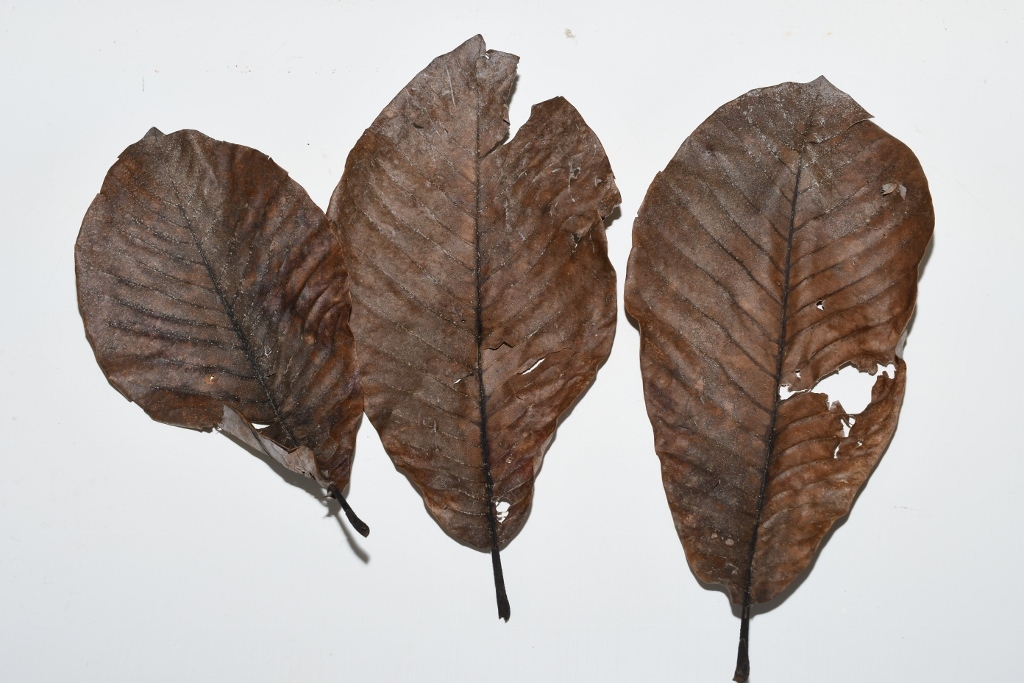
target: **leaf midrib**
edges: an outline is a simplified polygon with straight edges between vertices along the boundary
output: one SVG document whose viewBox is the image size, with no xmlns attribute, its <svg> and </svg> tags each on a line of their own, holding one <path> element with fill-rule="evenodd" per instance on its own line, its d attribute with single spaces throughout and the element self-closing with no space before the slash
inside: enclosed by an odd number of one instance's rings
<svg viewBox="0 0 1024 683">
<path fill-rule="evenodd" d="M 479 424 L 488 521 L 492 538 L 492 547 L 497 550 L 497 534 L 496 521 L 493 508 L 493 481 L 490 469 L 490 446 L 487 425 L 487 396 L 484 381 L 483 358 L 483 343 L 484 339 L 482 293 L 482 262 L 483 256 L 480 241 L 480 222 L 481 200 L 480 174 L 481 156 L 479 152 L 481 114 L 478 100 L 476 124 L 475 177 L 474 244 L 475 256 L 474 276 L 475 280 L 475 328 L 476 358 L 475 369 L 478 387 L 478 405 L 480 417 Z"/>
<path fill-rule="evenodd" d="M 250 340 L 239 323 L 233 309 L 225 294 L 203 247 L 193 223 L 185 210 L 185 204 L 180 195 L 177 184 L 172 176 L 170 183 L 176 199 L 176 206 L 186 225 L 195 247 L 201 258 L 215 293 L 225 312 L 229 322 L 240 343 L 247 360 L 253 371 L 253 375 L 262 389 L 274 413 L 277 423 L 281 425 L 290 443 L 282 445 L 294 449 L 299 443 L 281 410 L 271 391 L 266 377 L 257 362 Z"/>
<path fill-rule="evenodd" d="M 484 339 L 483 316 L 483 295 L 481 228 L 480 221 L 482 196 L 481 187 L 481 164 L 483 156 L 480 150 L 481 121 L 482 115 L 480 82 L 476 78 L 476 102 L 474 164 L 475 209 L 473 214 L 475 263 L 474 267 L 475 297 L 476 374 L 478 389 L 478 403 L 482 469 L 485 487 L 485 504 L 491 543 L 491 553 L 499 617 L 507 621 L 509 617 L 509 608 L 503 580 L 494 496 L 494 484 L 490 466 L 490 444 L 487 425 L 487 396 L 484 380 L 483 355 Z M 501 146 L 501 141 L 491 151 Z"/>
<path fill-rule="evenodd" d="M 750 609 L 752 601 L 751 591 L 753 582 L 754 562 L 762 516 L 769 479 L 769 475 L 775 441 L 778 412 L 781 401 L 780 390 L 786 344 L 789 296 L 791 289 L 791 260 L 796 217 L 804 155 L 808 142 L 807 136 L 810 128 L 810 118 L 816 107 L 812 106 L 809 111 L 807 124 L 801 138 L 801 145 L 793 187 L 787 236 L 781 300 L 781 311 L 773 389 L 773 404 L 764 438 L 765 446 L 760 485 L 746 563 L 747 573 L 744 586 L 740 634 L 735 681 L 746 681 L 749 673 L 749 659 L 748 652 Z"/>
<path fill-rule="evenodd" d="M 793 197 L 791 201 L 791 213 L 787 238 L 783 285 L 781 300 L 781 318 L 773 386 L 773 403 L 769 418 L 765 439 L 766 445 L 761 477 L 761 484 L 757 501 L 752 535 L 748 553 L 747 574 L 744 590 L 744 615 L 748 612 L 751 600 L 751 591 L 753 579 L 753 563 L 769 477 L 769 472 L 776 434 L 775 430 L 781 398 L 779 389 L 783 372 L 783 365 L 786 340 L 788 313 L 788 300 L 790 292 L 791 259 L 798 193 L 802 171 L 803 150 L 801 150 L 794 185 Z"/>
<path fill-rule="evenodd" d="M 789 296 L 791 291 L 792 259 L 794 236 L 797 230 L 796 219 L 805 154 L 807 149 L 813 116 L 819 104 L 816 98 L 808 110 L 806 122 L 800 136 L 800 147 L 792 194 L 784 266 L 782 270 L 783 279 L 780 305 L 781 311 L 773 387 L 773 402 L 764 439 L 765 447 L 760 486 L 746 565 L 747 571 L 743 594 L 741 640 L 746 629 L 752 600 L 751 592 L 753 584 L 754 561 L 769 480 L 769 474 L 775 442 L 778 413 L 782 399 L 780 393 L 785 352 L 787 345 L 787 327 L 789 308 Z"/>
</svg>

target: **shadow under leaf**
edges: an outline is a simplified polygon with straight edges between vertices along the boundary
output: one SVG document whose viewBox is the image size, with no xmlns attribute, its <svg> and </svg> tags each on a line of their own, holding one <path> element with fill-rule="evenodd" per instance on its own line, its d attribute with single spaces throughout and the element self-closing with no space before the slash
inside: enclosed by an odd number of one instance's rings
<svg viewBox="0 0 1024 683">
<path fill-rule="evenodd" d="M 266 453 L 258 449 L 253 448 L 244 442 L 225 432 L 221 434 L 260 460 L 282 479 L 289 484 L 305 491 L 326 509 L 325 517 L 333 517 L 336 521 L 354 555 L 365 564 L 369 564 L 370 556 L 366 550 L 360 546 L 353 534 L 341 517 L 341 506 L 337 500 L 325 492 L 319 484 L 310 478 L 287 469 Z M 347 494 L 347 489 L 342 493 Z"/>
</svg>

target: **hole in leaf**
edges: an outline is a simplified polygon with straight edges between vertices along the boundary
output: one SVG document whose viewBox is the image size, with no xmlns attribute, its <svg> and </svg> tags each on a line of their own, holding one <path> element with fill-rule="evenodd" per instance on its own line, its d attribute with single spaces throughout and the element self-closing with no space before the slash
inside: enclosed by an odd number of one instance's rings
<svg viewBox="0 0 1024 683">
<path fill-rule="evenodd" d="M 830 404 L 838 401 L 847 413 L 853 415 L 861 413 L 871 401 L 871 393 L 879 372 L 885 372 L 891 378 L 894 374 L 895 368 L 892 364 L 887 366 L 878 365 L 874 375 L 859 371 L 852 366 L 846 366 L 836 373 L 819 382 L 811 391 L 826 394 Z M 848 427 L 843 430 L 848 434 Z"/>
<path fill-rule="evenodd" d="M 818 310 L 824 310 L 824 300 L 819 300 L 816 302 L 816 306 Z"/>
<path fill-rule="evenodd" d="M 810 391 L 826 395 L 829 405 L 839 402 L 848 415 L 856 415 L 862 412 L 870 402 L 872 389 L 879 373 L 885 373 L 891 380 L 895 374 L 895 364 L 884 366 L 878 364 L 875 375 L 859 371 L 850 365 L 844 367 L 834 374 L 820 381 Z M 785 400 L 799 392 L 791 391 L 788 385 L 780 385 L 779 390 L 780 400 Z M 844 437 L 849 435 L 849 430 L 855 421 L 851 417 L 849 423 L 844 423 Z M 798 368 L 794 375 L 801 378 L 801 372 Z"/>
<path fill-rule="evenodd" d="M 504 500 L 500 500 L 495 504 L 496 520 L 499 523 L 503 523 L 508 517 L 510 507 L 510 503 Z"/>
<path fill-rule="evenodd" d="M 543 363 L 546 358 L 542 357 L 534 363 L 531 367 L 524 371 L 519 374 L 524 375 L 529 374 L 534 371 L 537 367 Z"/>
</svg>

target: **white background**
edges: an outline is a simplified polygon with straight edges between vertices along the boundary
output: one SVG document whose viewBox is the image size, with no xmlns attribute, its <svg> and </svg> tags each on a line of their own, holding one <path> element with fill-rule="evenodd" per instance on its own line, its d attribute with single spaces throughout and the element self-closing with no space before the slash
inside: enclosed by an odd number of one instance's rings
<svg viewBox="0 0 1024 683">
<path fill-rule="evenodd" d="M 7 681 L 726 681 L 732 677 L 739 624 L 722 593 L 697 585 L 674 533 L 642 400 L 637 333 L 621 316 L 614 348 L 596 383 L 561 428 L 538 481 L 534 510 L 523 532 L 502 555 L 513 612 L 508 625 L 496 619 L 489 557 L 452 542 L 430 519 L 410 484 L 389 464 L 368 421 L 361 428 L 349 500 L 374 532 L 352 541 L 318 501 L 224 438 L 156 424 L 107 385 L 86 342 L 74 294 L 73 245 L 82 218 L 116 156 L 154 125 L 167 133 L 186 127 L 262 150 L 276 160 L 325 208 L 351 146 L 383 107 L 429 60 L 481 32 L 491 48 L 521 55 L 520 77 L 511 108 L 513 130 L 524 122 L 533 103 L 566 95 L 603 140 L 623 196 L 622 215 L 607 232 L 621 290 L 633 219 L 648 185 L 688 134 L 717 107 L 753 88 L 825 75 L 917 153 L 930 181 L 937 220 L 907 349 L 908 389 L 896 439 L 849 516 L 792 595 L 751 622 L 752 681 L 1000 681 L 1019 675 L 1022 554 L 1021 349 L 1024 4 L 1008 2 L 798 2 L 703 6 L 688 2 L 338 2 L 51 3 L 2 1 L 0 5 L 0 549 L 0 679 Z"/>
</svg>

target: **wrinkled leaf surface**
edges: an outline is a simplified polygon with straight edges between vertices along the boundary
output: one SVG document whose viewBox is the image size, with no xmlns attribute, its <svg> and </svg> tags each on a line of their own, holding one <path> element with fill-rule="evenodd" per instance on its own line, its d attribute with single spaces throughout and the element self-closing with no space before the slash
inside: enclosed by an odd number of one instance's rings
<svg viewBox="0 0 1024 683">
<path fill-rule="evenodd" d="M 216 427 L 269 454 L 290 469 L 311 476 L 325 487 L 342 491 L 349 483 L 355 433 L 362 405 L 348 321 L 350 305 L 343 251 L 325 216 L 302 188 L 268 157 L 250 148 L 214 140 L 188 129 L 167 136 L 154 129 L 120 155 L 86 215 L 75 247 L 80 310 L 98 362 L 113 386 L 159 422 L 206 431 Z"/>
<path fill-rule="evenodd" d="M 669 504 L 692 571 L 704 582 L 724 585 L 734 603 L 745 606 L 740 659 L 745 659 L 748 606 L 773 599 L 808 565 L 827 531 L 845 514 L 891 440 L 904 394 L 906 365 L 896 352 L 914 307 L 919 266 L 932 231 L 933 213 L 926 179 L 912 151 L 869 121 L 870 115 L 824 78 L 805 84 L 790 83 L 753 91 L 720 108 L 689 137 L 650 188 L 636 220 L 626 282 L 626 310 L 640 322 L 643 383 Z M 848 364 L 873 374 L 878 366 L 895 365 L 894 378 L 878 373 L 868 408 L 854 417 L 813 389 L 820 380 Z M 798 393 L 781 400 L 780 386 Z"/>
<path fill-rule="evenodd" d="M 608 258 L 603 220 L 620 201 L 609 163 L 596 136 L 566 99 L 556 98 L 535 106 L 528 122 L 508 144 L 507 103 L 519 58 L 487 49 L 479 35 L 430 63 L 383 111 L 354 147 L 328 210 L 350 249 L 353 309 L 352 322 L 369 417 L 394 463 L 419 488 L 429 511 L 446 532 L 466 545 L 492 551 L 498 573 L 497 552 L 521 529 L 530 507 L 535 477 L 559 417 L 592 380 L 610 350 L 615 324 L 615 275 Z"/>
</svg>

